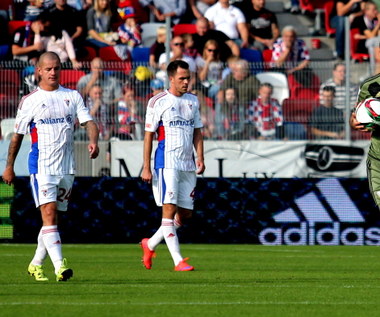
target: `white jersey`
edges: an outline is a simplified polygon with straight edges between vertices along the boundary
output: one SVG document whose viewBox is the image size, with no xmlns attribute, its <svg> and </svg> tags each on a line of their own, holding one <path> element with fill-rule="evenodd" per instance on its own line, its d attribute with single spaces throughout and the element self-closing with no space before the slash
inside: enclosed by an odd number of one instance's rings
<svg viewBox="0 0 380 317">
<path fill-rule="evenodd" d="M 38 88 L 29 94 L 23 97 L 19 105 L 16 120 L 14 132 L 20 134 L 31 134 L 32 147 L 29 156 L 29 170 L 30 174 L 56 175 L 75 174 L 75 168 L 73 138 L 74 127 L 77 117 L 81 124 L 93 119 L 84 104 L 82 97 L 77 91 L 59 86 L 58 90 L 48 91 Z"/>
<path fill-rule="evenodd" d="M 163 168 L 176 169 L 182 171 L 195 171 L 196 169 L 194 158 L 193 141 L 194 129 L 204 127 L 200 118 L 199 105 L 197 97 L 191 93 L 186 93 L 180 97 L 175 96 L 166 90 L 149 99 L 146 115 L 145 130 L 151 132 L 157 132 L 158 147 L 156 151 L 154 169 Z"/>
</svg>

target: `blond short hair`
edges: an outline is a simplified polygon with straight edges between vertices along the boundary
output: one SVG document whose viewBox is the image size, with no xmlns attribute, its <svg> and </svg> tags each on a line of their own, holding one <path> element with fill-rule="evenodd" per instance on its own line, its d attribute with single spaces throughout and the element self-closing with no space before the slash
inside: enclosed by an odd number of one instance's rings
<svg viewBox="0 0 380 317">
<path fill-rule="evenodd" d="M 165 34 L 166 36 L 166 27 L 164 26 L 159 26 L 161 27 L 157 28 L 157 35 L 161 35 Z"/>
</svg>

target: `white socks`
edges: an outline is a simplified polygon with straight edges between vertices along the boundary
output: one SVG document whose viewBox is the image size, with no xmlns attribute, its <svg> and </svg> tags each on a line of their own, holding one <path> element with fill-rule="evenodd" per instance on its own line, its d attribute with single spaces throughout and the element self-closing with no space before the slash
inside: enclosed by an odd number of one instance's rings
<svg viewBox="0 0 380 317">
<path fill-rule="evenodd" d="M 148 245 L 149 249 L 153 251 L 164 239 L 164 236 L 162 232 L 162 224 L 157 231 L 155 233 L 148 241 Z M 177 229 L 182 225 L 177 218 L 178 218 L 176 214 L 174 221 L 174 228 Z M 163 218 L 162 221 L 164 220 Z"/>
<path fill-rule="evenodd" d="M 163 218 L 162 221 L 161 230 L 168 248 L 173 260 L 175 265 L 177 265 L 183 259 L 180 253 L 180 250 L 178 238 L 176 233 L 176 229 L 174 226 L 174 221 L 171 219 L 167 219 Z"/>
<path fill-rule="evenodd" d="M 37 246 L 34 257 L 31 262 L 34 265 L 42 265 L 47 255 L 47 251 L 44 243 L 42 237 L 42 229 L 41 229 L 38 236 L 37 242 Z"/>
<path fill-rule="evenodd" d="M 52 225 L 54 226 L 43 226 L 41 230 L 42 234 L 42 239 L 44 244 L 53 264 L 55 269 L 55 270 L 56 275 L 61 266 L 63 257 L 62 256 L 61 245 L 61 241 L 59 233 L 56 225 Z"/>
</svg>

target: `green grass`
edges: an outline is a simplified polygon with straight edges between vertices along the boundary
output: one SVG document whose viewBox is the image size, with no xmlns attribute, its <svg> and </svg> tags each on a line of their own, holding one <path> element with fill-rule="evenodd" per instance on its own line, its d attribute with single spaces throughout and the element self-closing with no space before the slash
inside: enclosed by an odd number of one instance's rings
<svg viewBox="0 0 380 317">
<path fill-rule="evenodd" d="M 193 272 L 174 272 L 171 259 L 165 245 L 159 246 L 152 270 L 145 270 L 140 262 L 141 250 L 137 245 L 64 245 L 64 253 L 74 271 L 74 277 L 68 282 L 55 283 L 52 265 L 48 259 L 44 270 L 50 279 L 47 283 L 36 282 L 26 274 L 27 266 L 34 252 L 35 245 L 0 244 L 0 316 L 37 316 L 41 317 L 78 316 L 152 316 L 156 317 L 211 316 L 306 316 L 345 316 L 379 316 L 380 306 L 380 250 L 376 247 L 336 247 L 314 246 L 297 247 L 283 246 L 273 247 L 253 245 L 182 245 L 182 254 L 191 257 L 190 263 L 197 269 Z"/>
</svg>

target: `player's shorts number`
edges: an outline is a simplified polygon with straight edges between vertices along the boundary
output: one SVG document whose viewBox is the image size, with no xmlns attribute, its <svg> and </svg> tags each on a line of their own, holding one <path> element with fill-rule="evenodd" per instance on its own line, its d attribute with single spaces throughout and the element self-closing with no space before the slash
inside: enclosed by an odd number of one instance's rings
<svg viewBox="0 0 380 317">
<path fill-rule="evenodd" d="M 70 199 L 71 191 L 72 190 L 70 187 L 69 191 L 65 191 L 67 190 L 64 188 L 59 188 L 58 191 L 57 200 L 61 202 L 68 201 Z"/>
</svg>

